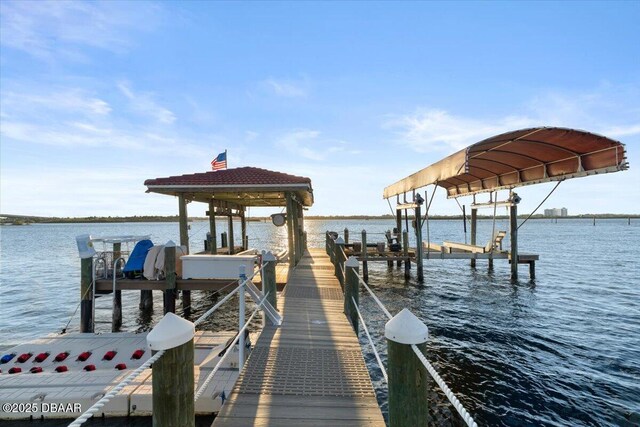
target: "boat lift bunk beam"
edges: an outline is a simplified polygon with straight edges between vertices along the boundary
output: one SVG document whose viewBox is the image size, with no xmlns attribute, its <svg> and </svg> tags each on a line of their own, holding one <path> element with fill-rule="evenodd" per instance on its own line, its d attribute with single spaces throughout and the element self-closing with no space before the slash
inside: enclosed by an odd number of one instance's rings
<svg viewBox="0 0 640 427">
<path fill-rule="evenodd" d="M 445 158 L 385 188 L 382 197 L 388 199 L 396 195 L 398 209 L 415 208 L 415 204 L 406 201 L 406 194 L 431 185 L 444 188 L 447 192 L 447 199 L 471 195 L 475 197 L 471 206 L 471 245 L 457 243 L 455 249 L 427 242 L 427 259 L 431 258 L 433 251 L 440 252 L 435 258 L 450 259 L 470 259 L 473 268 L 477 259 L 489 258 L 490 268 L 494 259 L 505 258 L 511 260 L 511 278 L 517 279 L 519 262 L 530 264 L 530 276 L 534 278 L 537 255 L 520 254 L 518 250 L 518 238 L 517 205 L 520 199 L 512 190 L 517 187 L 547 182 L 560 182 L 568 179 L 627 170 L 628 166 L 624 144 L 603 136 L 579 130 L 555 127 L 539 127 L 509 132 L 483 140 Z M 489 253 L 477 253 L 477 210 L 483 208 L 494 208 L 494 225 L 497 206 L 509 208 L 511 253 L 494 252 L 495 241 Z M 475 195 L 481 193 L 497 193 L 498 190 L 509 190 L 511 196 L 505 201 L 490 200 L 486 203 L 476 203 Z M 429 225 L 428 218 L 430 202 L 424 215 L 427 226 L 427 240 L 429 240 Z M 464 250 L 466 246 L 472 246 L 468 252 L 456 252 L 451 249 Z M 404 203 L 400 203 L 400 194 L 404 196 Z M 466 215 L 462 207 L 466 229 Z"/>
</svg>

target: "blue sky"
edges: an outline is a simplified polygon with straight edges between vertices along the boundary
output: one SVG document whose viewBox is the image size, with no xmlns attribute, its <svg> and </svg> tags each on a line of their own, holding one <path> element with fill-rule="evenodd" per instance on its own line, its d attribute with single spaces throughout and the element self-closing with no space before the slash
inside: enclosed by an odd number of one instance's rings
<svg viewBox="0 0 640 427">
<path fill-rule="evenodd" d="M 501 132 L 530 126 L 553 125 L 585 129 L 625 142 L 631 169 L 626 172 L 566 181 L 551 197 L 545 207 L 567 206 L 570 213 L 640 213 L 640 2 L 449 3 L 354 3 L 72 2 L 2 2 L 0 29 L 0 210 L 5 213 L 59 216 L 177 214 L 177 201 L 171 197 L 145 194 L 144 179 L 207 170 L 212 157 L 227 148 L 230 167 L 255 166 L 311 177 L 317 201 L 309 214 L 381 214 L 390 212 L 381 192 L 385 186 L 461 148 Z M 553 184 L 521 188 L 521 211 L 533 210 Z M 432 211 L 439 214 L 458 214 L 458 206 L 440 190 Z M 190 204 L 190 215 L 203 215 L 206 206 Z"/>
</svg>

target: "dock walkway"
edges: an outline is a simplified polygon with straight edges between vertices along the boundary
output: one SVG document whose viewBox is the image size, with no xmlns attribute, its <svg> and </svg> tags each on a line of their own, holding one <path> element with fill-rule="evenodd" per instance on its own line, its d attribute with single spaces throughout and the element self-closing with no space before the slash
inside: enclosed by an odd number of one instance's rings
<svg viewBox="0 0 640 427">
<path fill-rule="evenodd" d="M 381 426 L 385 425 L 362 354 L 358 339 L 343 312 L 343 293 L 334 273 L 334 267 L 322 249 L 310 249 L 291 273 L 283 294 L 278 300 L 278 308 L 284 318 L 281 327 L 265 326 L 234 388 L 215 420 L 212 426 L 314 426 L 318 425 L 363 426 Z"/>
</svg>

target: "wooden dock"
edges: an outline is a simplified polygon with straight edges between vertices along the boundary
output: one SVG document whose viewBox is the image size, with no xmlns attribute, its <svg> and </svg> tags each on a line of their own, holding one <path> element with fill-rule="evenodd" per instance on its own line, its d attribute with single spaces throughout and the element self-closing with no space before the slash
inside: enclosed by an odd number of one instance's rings
<svg viewBox="0 0 640 427">
<path fill-rule="evenodd" d="M 278 300 L 278 308 L 284 318 L 280 327 L 265 326 L 235 386 L 214 422 L 212 426 L 313 426 L 317 425 L 364 426 L 381 426 L 385 425 L 362 354 L 358 339 L 344 313 L 343 293 L 334 273 L 334 267 L 323 249 L 309 249 L 291 273 L 283 294 Z"/>
</svg>

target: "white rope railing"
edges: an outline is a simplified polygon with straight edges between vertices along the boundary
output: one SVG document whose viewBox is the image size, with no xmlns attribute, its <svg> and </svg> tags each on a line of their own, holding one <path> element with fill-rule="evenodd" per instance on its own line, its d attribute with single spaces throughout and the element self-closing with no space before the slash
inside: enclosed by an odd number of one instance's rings
<svg viewBox="0 0 640 427">
<path fill-rule="evenodd" d="M 384 378 L 388 384 L 388 378 L 386 370 L 377 350 L 371 337 L 365 322 L 361 314 L 357 303 L 352 296 L 352 301 L 356 310 L 361 323 L 366 334 L 368 338 L 369 342 Z"/>
<path fill-rule="evenodd" d="M 477 427 L 477 425 L 473 418 L 463 406 L 462 404 L 440 376 L 426 358 L 420 351 L 416 345 L 412 345 L 413 350 L 424 365 L 427 370 L 445 394 L 448 399 L 469 427 Z M 356 273 L 360 283 L 364 286 L 382 311 L 386 314 L 389 319 L 394 318 L 384 305 L 361 277 Z M 374 347 L 365 323 L 362 317 L 355 300 L 353 300 L 355 306 L 366 333 L 370 341 L 379 364 L 388 383 L 388 378 L 381 362 Z"/>
<path fill-rule="evenodd" d="M 227 301 L 245 284 L 251 280 L 260 272 L 264 269 L 265 265 L 264 263 L 261 268 L 255 271 L 251 276 L 247 278 L 241 283 L 233 290 L 220 301 L 202 315 L 194 322 L 194 326 L 197 326 L 203 322 L 214 312 L 222 305 Z"/>
<path fill-rule="evenodd" d="M 129 385 L 142 372 L 162 357 L 166 350 L 160 350 L 130 374 L 122 381 L 108 392 L 99 400 L 80 416 L 70 423 L 68 427 L 79 427 L 96 413 L 125 387 Z"/>
<path fill-rule="evenodd" d="M 414 344 L 412 348 L 414 352 L 421 361 L 451 403 L 469 427 L 477 427 L 477 424 L 473 418 L 463 406 L 462 404 L 429 362 L 419 348 Z"/>
<path fill-rule="evenodd" d="M 356 277 L 357 276 L 360 283 L 362 284 L 372 297 L 381 310 L 382 310 L 389 319 L 393 318 L 393 317 L 389 311 L 388 311 L 384 305 L 378 298 L 363 279 L 356 273 Z"/>
<path fill-rule="evenodd" d="M 231 348 L 236 344 L 241 336 L 245 331 L 253 319 L 254 317 L 266 300 L 269 294 L 268 291 L 258 304 L 249 318 L 236 336 L 228 347 L 224 355 L 216 365 L 212 371 L 207 377 L 201 386 L 195 394 L 194 400 L 197 401 L 204 391 L 215 374 L 219 369 L 226 359 L 231 352 Z"/>
</svg>

